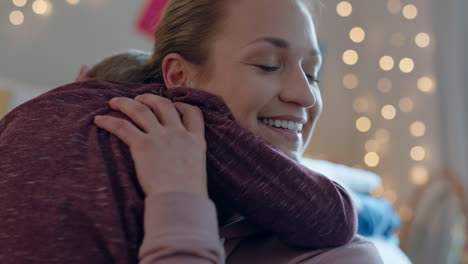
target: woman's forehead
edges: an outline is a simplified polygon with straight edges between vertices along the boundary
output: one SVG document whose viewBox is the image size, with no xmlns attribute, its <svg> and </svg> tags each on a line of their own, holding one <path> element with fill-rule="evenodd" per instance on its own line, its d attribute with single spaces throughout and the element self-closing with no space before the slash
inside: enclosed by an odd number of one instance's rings
<svg viewBox="0 0 468 264">
<path fill-rule="evenodd" d="M 246 23 L 255 22 L 255 25 L 286 24 L 290 25 L 299 23 L 303 24 L 312 20 L 312 16 L 311 9 L 307 7 L 304 0 L 234 0 L 236 1 L 231 1 L 227 8 L 225 16 L 227 19 L 233 22 L 245 21 Z"/>
<path fill-rule="evenodd" d="M 301 1 L 295 0 L 234 0 L 230 5 L 224 18 L 225 22 L 221 31 L 222 35 L 231 41 L 238 42 L 239 46 L 243 47 L 253 42 L 260 40 L 278 40 L 273 42 L 281 44 L 288 44 L 289 48 L 294 48 L 306 45 L 313 52 L 318 52 L 315 29 L 310 12 Z"/>
</svg>

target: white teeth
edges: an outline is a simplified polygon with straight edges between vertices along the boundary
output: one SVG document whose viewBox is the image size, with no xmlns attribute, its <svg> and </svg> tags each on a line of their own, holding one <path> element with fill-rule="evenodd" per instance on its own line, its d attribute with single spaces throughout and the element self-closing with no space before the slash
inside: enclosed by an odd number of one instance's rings
<svg viewBox="0 0 468 264">
<path fill-rule="evenodd" d="M 288 129 L 292 131 L 298 132 L 302 132 L 303 126 L 303 124 L 298 123 L 291 121 L 281 120 L 265 119 L 261 119 L 262 122 L 268 125 L 275 127 Z"/>
<path fill-rule="evenodd" d="M 274 122 L 274 126 L 279 127 L 281 127 L 282 121 L 280 120 L 274 120 L 275 124 Z"/>
</svg>

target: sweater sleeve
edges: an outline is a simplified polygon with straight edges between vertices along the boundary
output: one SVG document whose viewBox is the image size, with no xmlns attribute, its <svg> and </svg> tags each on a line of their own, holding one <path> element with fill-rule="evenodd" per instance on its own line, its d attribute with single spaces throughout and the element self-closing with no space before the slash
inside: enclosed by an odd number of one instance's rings
<svg viewBox="0 0 468 264">
<path fill-rule="evenodd" d="M 143 243 L 139 251 L 140 264 L 150 264 L 163 263 L 168 264 L 175 263 L 179 264 L 188 263 L 193 264 L 216 263 L 224 263 L 225 256 L 224 251 L 219 239 L 219 233 L 215 207 L 212 201 L 207 197 L 186 192 L 168 192 L 148 196 L 145 201 L 144 226 L 144 236 Z"/>
<path fill-rule="evenodd" d="M 209 188 L 212 198 L 218 207 L 218 214 L 223 215 L 222 208 L 234 208 L 253 223 L 277 234 L 281 241 L 291 246 L 318 249 L 342 246 L 347 243 L 355 236 L 357 229 L 357 217 L 351 197 L 343 187 L 324 176 L 309 169 L 288 157 L 283 153 L 257 136 L 247 131 L 242 131 L 239 127 L 222 124 L 216 127 L 207 127 L 206 132 L 209 137 L 207 157 L 208 163 Z"/>
</svg>

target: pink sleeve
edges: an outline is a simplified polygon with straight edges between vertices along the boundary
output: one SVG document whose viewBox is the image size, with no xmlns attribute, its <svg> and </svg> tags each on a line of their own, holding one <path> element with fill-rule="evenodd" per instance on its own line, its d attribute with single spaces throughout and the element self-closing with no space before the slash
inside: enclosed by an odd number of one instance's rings
<svg viewBox="0 0 468 264">
<path fill-rule="evenodd" d="M 144 228 L 144 239 L 139 251 L 139 264 L 151 264 L 162 263 L 169 264 L 173 263 L 182 264 L 186 263 L 195 264 L 213 264 L 224 263 L 225 255 L 224 250 L 220 242 L 216 211 L 214 204 L 208 197 L 204 197 L 200 195 L 186 192 L 167 192 L 148 196 L 145 201 Z"/>
</svg>

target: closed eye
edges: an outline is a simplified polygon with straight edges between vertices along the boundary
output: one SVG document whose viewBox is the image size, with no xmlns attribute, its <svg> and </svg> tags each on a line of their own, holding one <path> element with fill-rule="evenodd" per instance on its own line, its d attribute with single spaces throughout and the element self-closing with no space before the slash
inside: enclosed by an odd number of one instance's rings
<svg viewBox="0 0 468 264">
<path fill-rule="evenodd" d="M 306 78 L 307 77 L 309 81 L 318 83 L 319 81 L 317 77 L 315 76 L 311 76 L 313 75 L 306 74 Z"/>
<path fill-rule="evenodd" d="M 252 65 L 256 67 L 257 67 L 262 70 L 268 72 L 273 72 L 279 69 L 279 67 L 270 66 L 262 65 Z"/>
<path fill-rule="evenodd" d="M 272 72 L 277 71 L 280 67 L 271 66 L 263 65 L 252 65 L 266 72 Z M 306 74 L 307 79 L 311 82 L 313 82 L 318 83 L 319 81 L 317 77 L 312 75 Z"/>
</svg>

